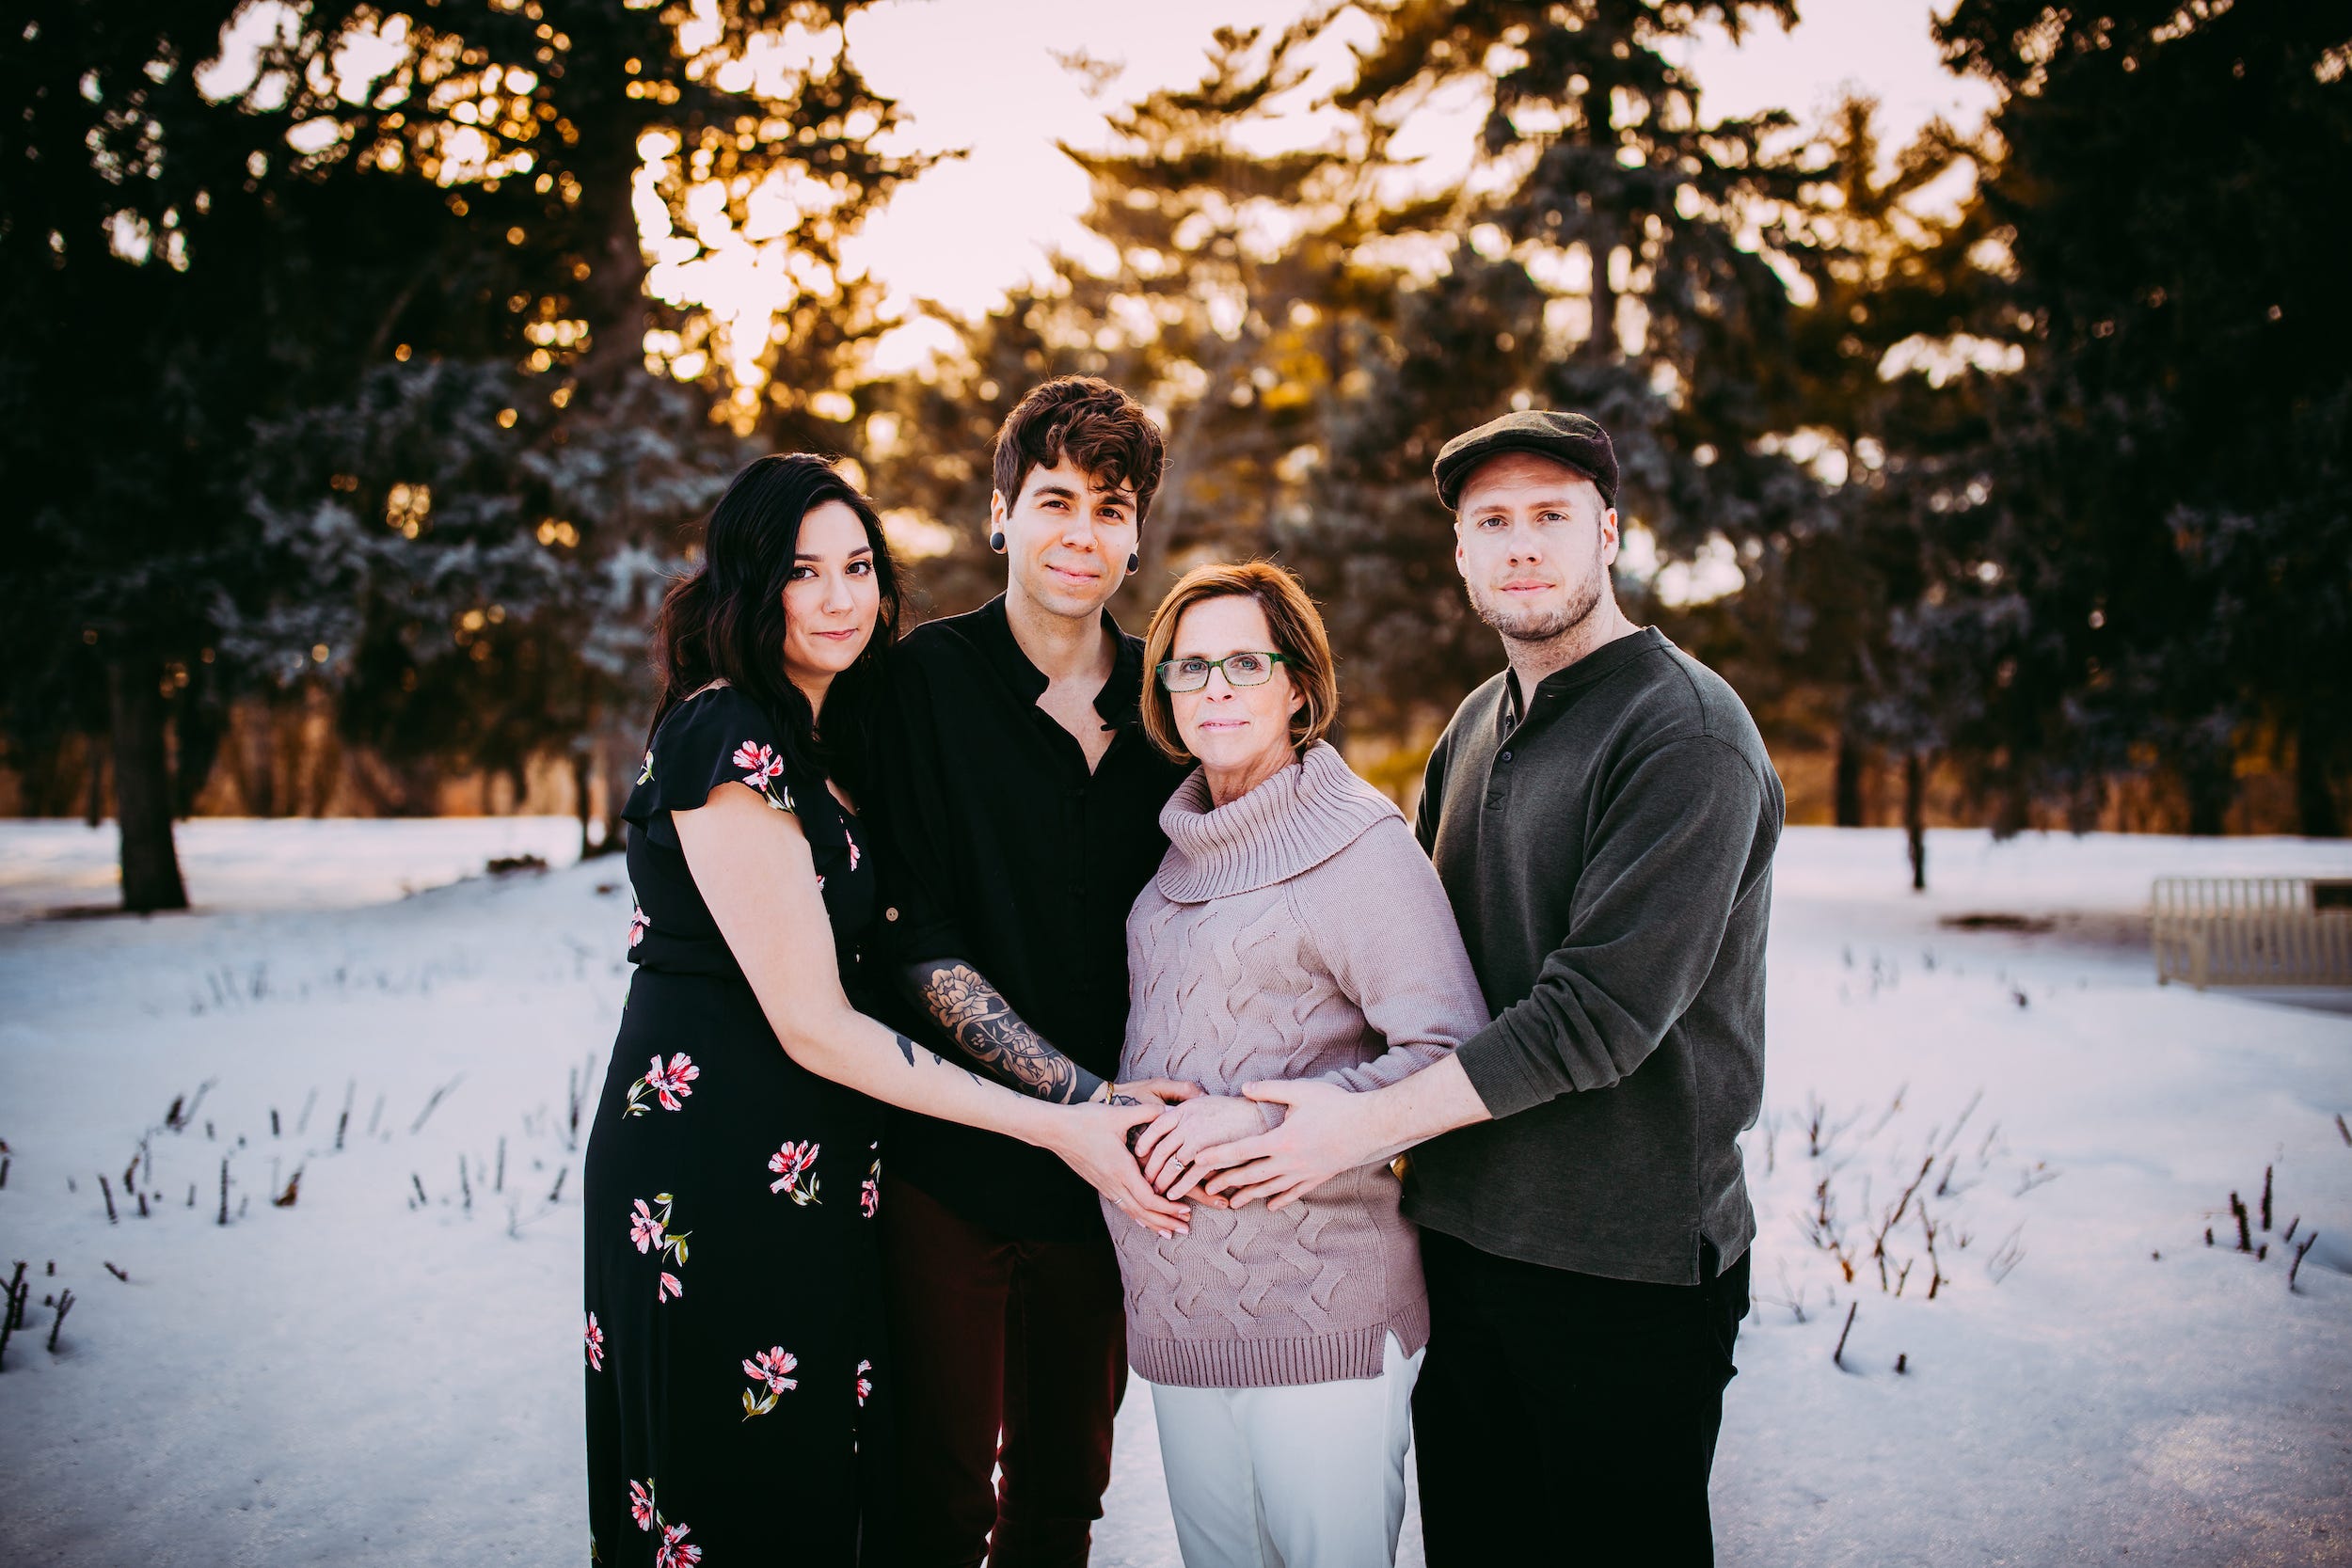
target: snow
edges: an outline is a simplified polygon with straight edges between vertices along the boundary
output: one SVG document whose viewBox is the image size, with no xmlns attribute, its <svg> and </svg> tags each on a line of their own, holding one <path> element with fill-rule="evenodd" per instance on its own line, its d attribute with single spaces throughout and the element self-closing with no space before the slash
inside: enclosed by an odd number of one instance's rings
<svg viewBox="0 0 2352 1568">
<path fill-rule="evenodd" d="M 386 900 L 481 872 L 489 859 L 535 855 L 555 866 L 568 863 L 579 855 L 580 827 L 571 817 L 509 816 L 351 822 L 344 820 L 199 818 L 176 825 L 176 842 L 184 878 L 199 911 L 348 908 Z M 19 820 L 0 826 L 0 924 L 64 913 L 102 913 L 119 907 L 118 840 L 111 821 L 96 829 L 72 821 Z"/>
<path fill-rule="evenodd" d="M 73 824 L 0 823 L 0 1265 L 29 1259 L 33 1306 L 0 1368 L 0 1545 L 24 1564 L 549 1561 L 581 1550 L 578 1141 L 567 1122 L 573 1083 L 596 1083 L 623 997 L 628 893 L 617 860 L 564 865 L 577 839 L 568 820 L 502 818 L 432 822 L 194 822 L 182 837 L 197 913 L 146 920 L 28 918 L 103 897 L 112 837 Z M 1753 1564 L 2352 1562 L 2352 1152 L 2333 1117 L 2352 1114 L 2352 1020 L 2344 998 L 2157 989 L 2136 915 L 2158 874 L 2352 874 L 2352 846 L 2278 840 L 1931 835 L 1931 894 L 1912 895 L 1897 833 L 1792 830 L 1780 855 L 1772 947 L 1767 1112 L 1747 1150 L 1759 1221 L 1756 1312 L 1742 1330 L 1713 1488 L 1721 1560 Z M 1123 1410 L 1098 1564 L 1157 1568 L 1176 1562 L 1143 1385 Z M 1944 1277 L 1931 1301 L 1916 1194 L 1886 1243 L 1903 1294 L 1881 1291 L 1868 1236 L 1933 1148 L 1947 1149 L 1923 1185 Z M 1856 1277 L 1807 1239 L 1826 1179 Z M 1995 912 L 2052 921 L 2040 932 L 1947 928 L 1944 917 Z M 2234 1252 L 2233 1190 L 2252 1208 L 2265 1260 Z M 488 879 L 485 858 L 536 852 L 558 869 Z M 2283 1231 L 2321 1233 L 2290 1294 Z M 44 1297 L 70 1287 L 74 1300 L 53 1356 Z M 172 1101 L 209 1085 L 183 1130 L 164 1126 Z M 142 1142 L 143 1218 L 120 1177 Z M 1835 1134 L 1816 1159 L 1805 1136 L 1815 1104 Z M 2274 1228 L 2258 1229 L 2265 1166 L 2273 1169 Z M 1563 1541 L 1585 1500 L 1563 1479 Z M 269 1202 L 301 1170 L 293 1207 Z M 1851 1306 L 1842 1370 L 1831 1354 Z"/>
</svg>

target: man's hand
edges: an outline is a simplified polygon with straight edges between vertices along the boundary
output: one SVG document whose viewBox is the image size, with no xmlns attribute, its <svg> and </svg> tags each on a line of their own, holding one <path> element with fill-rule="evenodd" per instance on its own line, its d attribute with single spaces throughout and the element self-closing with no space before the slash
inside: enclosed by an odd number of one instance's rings
<svg viewBox="0 0 2352 1568">
<path fill-rule="evenodd" d="M 1285 1108 L 1283 1121 L 1273 1130 L 1200 1150 L 1198 1164 L 1216 1173 L 1201 1183 L 1203 1195 L 1223 1196 L 1232 1208 L 1242 1208 L 1254 1199 L 1263 1197 L 1274 1210 L 1300 1198 L 1341 1172 L 1375 1163 L 1392 1152 L 1375 1098 L 1381 1090 L 1359 1095 L 1317 1080 L 1253 1082 L 1243 1089 L 1248 1101 Z M 1183 1186 L 1169 1196 L 1183 1196 Z"/>
<path fill-rule="evenodd" d="M 1196 1083 L 1156 1078 L 1126 1083 L 1107 1083 L 1091 1098 L 1099 1103 L 1117 1103 L 1122 1096 L 1140 1103 L 1172 1106 L 1198 1098 L 1203 1093 L 1202 1086 Z"/>
<path fill-rule="evenodd" d="M 1275 1119 L 1272 1111 L 1248 1100 L 1235 1097 L 1200 1095 L 1163 1112 L 1143 1132 L 1135 1149 L 1149 1184 L 1165 1196 L 1177 1196 L 1171 1191 L 1181 1180 L 1188 1190 L 1199 1179 L 1197 1158 L 1203 1149 L 1267 1131 Z"/>
</svg>

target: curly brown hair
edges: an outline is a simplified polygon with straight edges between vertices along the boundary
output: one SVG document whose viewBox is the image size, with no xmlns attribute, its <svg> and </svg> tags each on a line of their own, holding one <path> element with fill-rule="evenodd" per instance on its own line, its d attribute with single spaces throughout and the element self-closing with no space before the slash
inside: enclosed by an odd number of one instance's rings
<svg viewBox="0 0 2352 1568">
<path fill-rule="evenodd" d="M 1122 390 L 1097 377 L 1068 375 L 1049 380 L 1029 391 L 1008 415 L 997 435 L 993 457 L 993 486 L 1009 507 L 1017 499 L 1031 467 L 1055 467 L 1067 456 L 1101 486 L 1134 489 L 1137 525 L 1145 519 L 1166 466 L 1162 432 L 1139 404 Z"/>
</svg>

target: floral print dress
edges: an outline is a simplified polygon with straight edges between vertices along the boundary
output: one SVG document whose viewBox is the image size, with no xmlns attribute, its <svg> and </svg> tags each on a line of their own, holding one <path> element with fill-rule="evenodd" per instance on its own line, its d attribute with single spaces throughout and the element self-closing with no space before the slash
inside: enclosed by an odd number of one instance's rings
<svg viewBox="0 0 2352 1568">
<path fill-rule="evenodd" d="M 701 806 L 713 788 L 739 781 L 798 817 L 811 846 L 845 990 L 859 1002 L 864 946 L 879 905 L 859 824 L 814 773 L 794 776 L 769 719 L 748 696 L 721 686 L 689 698 L 663 720 L 627 808 L 628 876 L 637 900 L 626 937 L 636 970 L 585 1156 L 585 1366 L 592 1560 L 660 1568 L 726 1568 L 787 1560 L 843 1564 L 886 1560 L 876 1502 L 887 1463 L 877 1386 L 884 1362 L 877 1244 L 882 1107 L 856 1092 L 811 1074 L 787 1056 L 692 881 L 669 813 Z"/>
</svg>

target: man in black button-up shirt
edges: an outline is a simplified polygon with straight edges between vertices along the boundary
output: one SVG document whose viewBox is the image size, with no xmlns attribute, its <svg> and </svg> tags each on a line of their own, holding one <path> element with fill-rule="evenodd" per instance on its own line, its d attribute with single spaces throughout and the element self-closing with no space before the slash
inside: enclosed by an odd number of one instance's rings
<svg viewBox="0 0 2352 1568">
<path fill-rule="evenodd" d="M 1143 649 L 1103 608 L 1128 573 L 1162 462 L 1159 433 L 1134 402 L 1103 382 L 1066 377 L 1035 389 L 1008 419 L 997 444 L 991 546 L 1008 557 L 1008 593 L 975 612 L 921 626 L 900 644 L 879 768 L 887 939 L 905 978 L 911 1026 L 1014 1086 L 1059 1101 L 1131 1093 L 1175 1098 L 1190 1086 L 1114 1084 L 1128 1008 L 1124 919 L 1167 847 L 1157 816 L 1183 774 L 1150 744 L 1139 724 Z M 889 1132 L 882 1215 L 891 1302 L 900 1483 L 898 1514 L 908 1566 L 1083 1562 L 1108 1476 L 1112 1420 L 1127 1376 L 1120 1280 L 1095 1191 L 1048 1152 L 977 1129 L 902 1115 Z M 1181 1227 L 1184 1208 L 1165 1202 L 1132 1216 L 1164 1230 Z"/>
<path fill-rule="evenodd" d="M 1331 1174 L 1410 1149 L 1405 1212 L 1422 1227 L 1432 1338 L 1414 1401 L 1426 1554 L 1432 1568 L 1561 1560 L 1696 1565 L 1712 1559 L 1708 1483 L 1756 1231 L 1736 1139 L 1757 1115 L 1763 1062 L 1765 941 L 1783 791 L 1752 720 L 1729 685 L 1618 609 L 1607 572 L 1617 547 L 1613 458 L 1598 427 L 1578 416 L 1533 414 L 1458 438 L 1438 460 L 1440 498 L 1457 509 L 1456 555 L 1473 607 L 1502 637 L 1510 666 L 1468 697 L 1431 754 L 1419 820 L 1495 1020 L 1445 1060 L 1389 1088 L 1354 1095 L 1319 1084 L 1249 1085 L 1250 1095 L 1290 1106 L 1282 1127 L 1199 1158 L 1229 1168 L 1206 1184 L 1241 1201 L 1294 1198 Z"/>
</svg>

